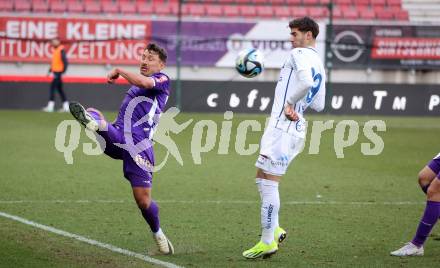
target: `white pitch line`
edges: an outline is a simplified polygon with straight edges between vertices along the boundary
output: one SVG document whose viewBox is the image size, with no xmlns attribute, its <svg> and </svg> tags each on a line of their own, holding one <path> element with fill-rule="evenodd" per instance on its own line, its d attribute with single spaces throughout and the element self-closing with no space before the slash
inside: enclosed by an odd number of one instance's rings
<svg viewBox="0 0 440 268">
<path fill-rule="evenodd" d="M 379 202 L 357 201 L 349 201 L 345 202 L 339 201 L 320 201 L 282 201 L 282 205 L 362 205 L 360 206 L 367 205 L 393 205 L 397 206 L 404 205 L 421 205 L 427 202 L 401 201 L 383 201 Z M 9 204 L 48 203 L 56 204 L 57 203 L 75 203 L 79 204 L 94 203 L 132 203 L 135 201 L 129 200 L 0 200 L 0 204 Z M 155 200 L 159 203 L 189 204 L 254 204 L 261 203 L 257 200 L 253 201 L 247 200 Z"/>
<path fill-rule="evenodd" d="M 181 268 L 183 267 L 172 263 L 159 260 L 148 256 L 133 252 L 129 250 L 117 247 L 113 245 L 104 243 L 81 236 L 48 226 L 31 221 L 23 218 L 5 213 L 0 211 L 0 216 L 34 227 L 53 233 L 63 236 L 71 238 L 96 246 L 107 249 L 114 252 L 123 254 L 128 256 L 137 258 L 147 262 L 169 268 Z"/>
</svg>

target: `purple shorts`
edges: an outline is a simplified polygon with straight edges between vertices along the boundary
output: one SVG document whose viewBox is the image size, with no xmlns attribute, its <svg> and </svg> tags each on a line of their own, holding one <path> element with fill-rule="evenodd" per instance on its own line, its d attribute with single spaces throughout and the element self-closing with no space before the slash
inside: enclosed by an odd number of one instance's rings
<svg viewBox="0 0 440 268">
<path fill-rule="evenodd" d="M 154 166 L 154 153 L 152 144 L 146 149 L 137 153 L 130 154 L 130 150 L 119 147 L 114 143 L 126 144 L 126 139 L 122 130 L 110 123 L 108 123 L 108 131 L 98 131 L 98 134 L 103 137 L 106 142 L 106 146 L 104 153 L 114 159 L 118 159 L 123 161 L 123 170 L 124 176 L 130 183 L 132 187 L 143 187 L 150 188 L 152 185 L 152 170 Z M 148 136 L 143 133 L 138 134 L 134 133 L 130 134 L 134 145 L 145 139 Z M 87 109 L 94 118 L 98 120 L 105 120 L 100 112 L 94 109 Z"/>
<path fill-rule="evenodd" d="M 436 175 L 437 173 L 437 178 L 439 178 L 440 180 L 440 154 L 439 154 L 429 162 L 428 166 Z"/>
</svg>

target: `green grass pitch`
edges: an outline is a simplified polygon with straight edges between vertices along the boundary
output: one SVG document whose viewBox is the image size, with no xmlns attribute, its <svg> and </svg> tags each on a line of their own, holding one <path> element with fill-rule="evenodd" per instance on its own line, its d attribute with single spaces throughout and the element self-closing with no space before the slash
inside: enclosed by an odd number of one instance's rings
<svg viewBox="0 0 440 268">
<path fill-rule="evenodd" d="M 223 114 L 180 114 L 175 118 L 179 123 L 194 119 L 190 126 L 178 135 L 170 135 L 177 145 L 183 160 L 183 167 L 171 156 L 165 167 L 155 174 L 153 196 L 159 203 L 162 227 L 175 246 L 176 254 L 172 256 L 155 255 L 155 246 L 149 231 L 132 198 L 129 185 L 122 175 L 122 163 L 104 156 L 89 156 L 82 152 L 83 143 L 91 142 L 82 131 L 79 146 L 73 153 L 73 165 L 66 164 L 63 155 L 55 149 L 54 141 L 57 126 L 63 119 L 72 119 L 69 114 L 22 111 L 0 111 L 0 211 L 59 229 L 186 267 L 436 267 L 440 262 L 440 228 L 435 228 L 425 247 L 425 257 L 401 258 L 390 257 L 389 253 L 411 239 L 423 212 L 425 197 L 417 185 L 417 173 L 439 150 L 440 118 L 397 117 L 309 116 L 309 121 L 325 120 L 355 120 L 361 124 L 358 142 L 344 150 L 345 158 L 337 159 L 334 149 L 334 129 L 323 132 L 319 154 L 309 154 L 309 136 L 304 151 L 290 166 L 280 185 L 281 204 L 280 223 L 288 232 L 287 240 L 282 244 L 278 253 L 268 260 L 249 261 L 241 257 L 242 251 L 254 245 L 260 239 L 259 198 L 254 182 L 256 153 L 244 156 L 237 154 L 234 147 L 237 127 L 240 122 L 251 119 L 263 124 L 265 117 L 261 115 L 234 115 L 228 154 L 218 154 L 220 127 L 223 121 Z M 149 263 L 38 229 L 0 216 L 0 267 L 154 267 Z M 217 137 L 214 149 L 201 155 L 201 165 L 195 164 L 191 153 L 191 140 L 195 123 L 203 120 L 213 120 L 217 125 Z M 387 128 L 386 132 L 376 132 L 384 141 L 384 150 L 380 155 L 366 156 L 361 153 L 361 143 L 370 142 L 362 133 L 362 123 L 373 119 L 385 120 Z M 262 132 L 248 132 L 246 143 L 258 144 Z M 156 145 L 157 160 L 163 159 L 165 153 L 162 145 Z M 115 113 L 105 113 L 108 119 L 114 119 Z"/>
</svg>

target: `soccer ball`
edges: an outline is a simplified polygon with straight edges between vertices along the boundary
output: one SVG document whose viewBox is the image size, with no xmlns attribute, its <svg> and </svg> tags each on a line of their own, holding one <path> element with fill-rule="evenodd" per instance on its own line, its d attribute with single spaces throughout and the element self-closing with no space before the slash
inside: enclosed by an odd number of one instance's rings
<svg viewBox="0 0 440 268">
<path fill-rule="evenodd" d="M 258 50 L 254 48 L 249 48 L 241 51 L 236 58 L 236 62 L 235 67 L 239 74 L 247 78 L 251 78 L 257 76 L 262 72 L 264 68 L 264 63 L 263 65 L 264 59 L 263 54 Z"/>
</svg>

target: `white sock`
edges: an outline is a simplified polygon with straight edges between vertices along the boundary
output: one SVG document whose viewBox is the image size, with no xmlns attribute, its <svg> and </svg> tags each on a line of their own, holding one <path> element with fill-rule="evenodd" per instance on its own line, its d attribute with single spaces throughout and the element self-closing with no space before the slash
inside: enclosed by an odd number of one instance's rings
<svg viewBox="0 0 440 268">
<path fill-rule="evenodd" d="M 160 236 L 164 235 L 164 234 L 161 228 L 159 228 L 160 229 L 156 232 L 154 234 L 153 232 L 154 236 L 157 236 L 155 237 Z"/>
<path fill-rule="evenodd" d="M 70 102 L 66 101 L 64 102 L 63 103 L 63 110 L 65 111 L 69 111 L 69 103 Z"/>
<path fill-rule="evenodd" d="M 256 178 L 256 185 L 260 196 L 260 200 L 262 200 L 262 195 L 261 180 L 263 179 L 259 178 Z"/>
<path fill-rule="evenodd" d="M 55 102 L 53 101 L 49 101 L 47 105 L 47 109 L 49 110 L 53 110 L 54 108 Z"/>
<path fill-rule="evenodd" d="M 261 178 L 262 199 L 261 212 L 261 216 L 262 232 L 261 241 L 267 244 L 273 243 L 274 238 L 274 232 L 276 227 L 278 223 L 278 214 L 280 206 L 280 201 L 278 187 L 278 182 L 270 180 L 262 179 Z"/>
</svg>

